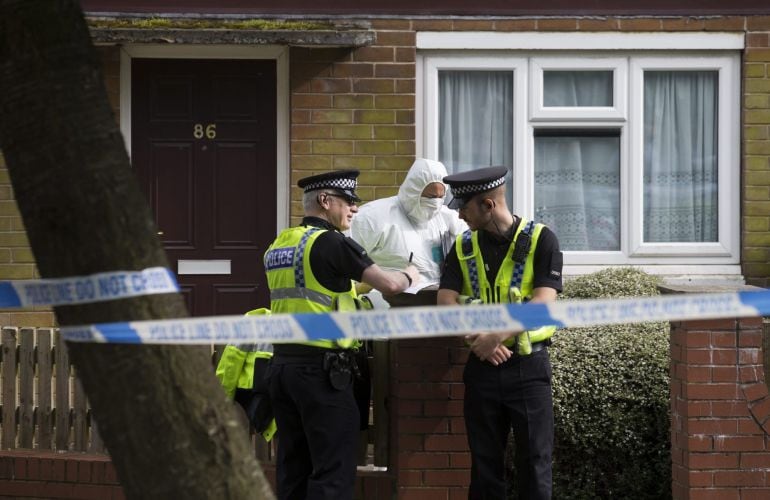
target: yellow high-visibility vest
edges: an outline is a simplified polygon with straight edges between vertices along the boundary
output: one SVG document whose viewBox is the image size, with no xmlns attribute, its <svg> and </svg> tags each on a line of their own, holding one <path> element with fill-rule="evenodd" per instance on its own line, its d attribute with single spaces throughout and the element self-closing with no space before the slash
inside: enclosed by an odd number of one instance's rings
<svg viewBox="0 0 770 500">
<path fill-rule="evenodd" d="M 264 264 L 271 296 L 271 309 L 273 313 L 327 313 L 332 311 L 344 295 L 353 299 L 357 296 L 352 279 L 350 289 L 344 292 L 335 292 L 325 287 L 317 280 L 310 264 L 310 255 L 313 244 L 326 230 L 311 226 L 307 227 L 299 226 L 283 230 L 269 247 L 264 256 Z M 353 348 L 360 345 L 359 341 L 351 339 L 334 340 L 315 340 L 302 343 L 324 348 Z"/>
<path fill-rule="evenodd" d="M 525 302 L 532 298 L 534 275 L 533 266 L 535 249 L 544 224 L 530 224 L 522 218 L 493 283 L 490 283 L 485 272 L 485 265 L 478 242 L 478 231 L 468 231 L 458 236 L 455 242 L 455 249 L 460 265 L 463 277 L 463 287 L 461 294 L 470 300 L 485 303 L 506 303 Z M 516 344 L 517 353 L 528 356 L 532 351 L 531 344 L 544 341 L 553 336 L 556 326 L 546 326 L 534 330 L 526 331 L 505 341 L 505 345 L 510 347 Z M 525 261 L 517 267 L 512 257 L 516 241 L 528 225 L 530 229 L 531 244 Z"/>
</svg>

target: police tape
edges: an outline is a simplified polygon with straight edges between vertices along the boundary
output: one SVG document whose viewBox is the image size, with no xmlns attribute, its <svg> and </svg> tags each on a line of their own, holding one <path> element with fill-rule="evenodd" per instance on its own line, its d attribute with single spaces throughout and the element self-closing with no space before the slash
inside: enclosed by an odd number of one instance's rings
<svg viewBox="0 0 770 500">
<path fill-rule="evenodd" d="M 669 295 L 656 297 L 588 300 L 567 300 L 546 304 L 503 304 L 448 306 L 429 306 L 321 314 L 281 314 L 246 316 L 224 316 L 168 320 L 157 320 L 101 324 L 61 328 L 65 340 L 76 342 L 151 344 L 211 344 L 268 342 L 275 343 L 298 342 L 326 339 L 400 339 L 463 335 L 476 332 L 501 332 L 530 330 L 544 326 L 574 327 L 658 321 L 695 320 L 748 317 L 770 315 L 770 291 Z"/>
<path fill-rule="evenodd" d="M 120 271 L 100 273 L 87 276 L 49 279 L 0 282 L 0 307 L 6 308 L 50 305 L 54 306 L 79 304 L 121 299 L 145 295 L 179 292 L 174 274 L 168 269 L 163 267 L 154 267 L 138 271 Z"/>
</svg>

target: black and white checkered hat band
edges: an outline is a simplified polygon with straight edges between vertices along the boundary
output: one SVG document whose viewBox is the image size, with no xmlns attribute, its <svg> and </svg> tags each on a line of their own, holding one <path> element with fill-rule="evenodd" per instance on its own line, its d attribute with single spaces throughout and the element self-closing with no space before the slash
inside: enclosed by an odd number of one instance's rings
<svg viewBox="0 0 770 500">
<path fill-rule="evenodd" d="M 460 186 L 451 188 L 452 194 L 455 197 L 461 197 L 476 193 L 484 192 L 495 188 L 505 183 L 505 177 L 503 176 L 498 179 L 482 184 L 473 184 Z"/>
<path fill-rule="evenodd" d="M 333 179 L 324 180 L 306 185 L 304 189 L 305 192 L 326 188 L 345 190 L 354 190 L 357 184 L 357 180 L 348 178 L 339 178 Z"/>
</svg>

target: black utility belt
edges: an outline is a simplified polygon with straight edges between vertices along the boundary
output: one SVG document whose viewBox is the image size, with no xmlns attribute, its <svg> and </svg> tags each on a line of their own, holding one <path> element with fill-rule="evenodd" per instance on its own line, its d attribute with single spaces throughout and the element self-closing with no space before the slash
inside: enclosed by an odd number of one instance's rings
<svg viewBox="0 0 770 500">
<path fill-rule="evenodd" d="M 274 355 L 271 362 L 277 365 L 290 364 L 320 365 L 327 374 L 332 387 L 337 390 L 343 390 L 349 387 L 355 377 L 360 378 L 360 372 L 356 360 L 356 350 L 350 349 L 329 349 L 315 346 L 292 344 L 276 344 L 274 348 Z"/>
<path fill-rule="evenodd" d="M 326 348 L 317 346 L 301 344 L 274 344 L 273 347 L 274 356 L 303 357 L 322 357 L 328 353 L 349 353 L 353 354 L 354 350 L 353 349 L 331 348 Z"/>
<path fill-rule="evenodd" d="M 551 344 L 550 339 L 544 341 L 533 343 L 531 345 L 531 354 L 518 354 L 517 347 L 515 341 L 511 346 L 507 346 L 511 351 L 514 356 L 527 356 L 536 352 L 543 350 Z"/>
</svg>

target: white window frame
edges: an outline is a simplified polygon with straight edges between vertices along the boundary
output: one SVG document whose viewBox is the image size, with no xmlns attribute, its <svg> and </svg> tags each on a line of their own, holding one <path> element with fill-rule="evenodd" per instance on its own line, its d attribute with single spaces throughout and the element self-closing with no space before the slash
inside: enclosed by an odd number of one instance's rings
<svg viewBox="0 0 770 500">
<path fill-rule="evenodd" d="M 424 132 L 418 136 L 417 155 L 429 158 L 438 158 L 438 70 L 478 70 L 512 69 L 514 73 L 513 212 L 529 218 L 534 215 L 534 129 L 547 127 L 620 129 L 621 181 L 621 249 L 617 252 L 565 252 L 565 274 L 572 275 L 592 272 L 607 265 L 635 265 L 655 274 L 705 276 L 719 275 L 731 279 L 740 279 L 740 199 L 739 184 L 740 156 L 740 53 L 743 43 L 742 35 L 730 33 L 700 34 L 572 34 L 566 39 L 563 34 L 532 33 L 508 34 L 478 33 L 417 33 L 417 125 Z M 652 69 L 673 70 L 719 70 L 718 133 L 719 237 L 716 243 L 643 243 L 642 209 L 643 137 L 643 71 Z M 542 108 L 542 71 L 552 68 L 612 68 L 614 72 L 615 96 L 612 108 Z M 529 107 L 525 117 L 521 111 L 523 104 Z"/>
<path fill-rule="evenodd" d="M 627 58 L 582 55 L 581 57 L 535 57 L 530 60 L 530 87 L 532 94 L 530 101 L 530 121 L 558 119 L 586 121 L 593 120 L 625 120 L 626 116 L 627 68 Z M 543 106 L 544 98 L 544 72 L 549 70 L 566 71 L 613 71 L 613 106 L 591 107 L 587 106 L 575 107 L 547 107 Z"/>
<path fill-rule="evenodd" d="M 562 129 L 568 129 L 573 128 L 582 130 L 591 129 L 619 129 L 619 153 L 620 161 L 619 170 L 620 178 L 619 182 L 620 214 L 620 249 L 616 251 L 594 251 L 590 250 L 576 251 L 565 251 L 565 264 L 595 265 L 610 264 L 617 265 L 628 264 L 628 248 L 629 220 L 627 207 L 629 203 L 629 194 L 631 190 L 627 173 L 628 169 L 628 131 L 626 122 L 610 121 L 601 122 L 597 121 L 585 124 L 574 122 L 567 122 L 553 121 L 546 124 L 538 122 L 531 123 L 528 128 L 529 132 L 527 139 L 527 152 L 528 160 L 526 164 L 533 168 L 520 169 L 529 171 L 527 188 L 530 193 L 531 204 L 524 211 L 518 212 L 528 218 L 535 218 L 536 208 L 534 202 L 534 195 L 535 183 L 534 179 L 535 145 L 535 129 L 553 128 Z"/>
<path fill-rule="evenodd" d="M 643 150 L 643 112 L 644 72 L 652 70 L 675 71 L 714 71 L 718 72 L 718 180 L 718 241 L 705 243 L 643 243 L 643 190 L 636 190 L 631 192 L 631 241 L 631 254 L 635 256 L 658 256 L 662 257 L 697 256 L 706 263 L 718 263 L 724 258 L 731 262 L 738 262 L 739 251 L 740 203 L 739 187 L 740 167 L 740 61 L 739 55 L 725 56 L 709 56 L 663 57 L 654 55 L 635 57 L 631 62 L 631 103 L 632 109 L 630 170 L 631 182 L 642 186 L 644 165 Z"/>
<path fill-rule="evenodd" d="M 479 71 L 509 71 L 513 73 L 513 133 L 514 139 L 511 144 L 513 164 L 513 211 L 521 210 L 531 202 L 532 193 L 526 189 L 527 173 L 514 167 L 526 161 L 526 149 L 515 145 L 525 143 L 527 131 L 526 82 L 527 58 L 505 56 L 498 54 L 487 53 L 453 57 L 433 56 L 425 59 L 425 90 L 422 100 L 425 117 L 438 117 L 439 95 L 438 75 L 440 71 L 462 70 Z M 425 153 L 421 156 L 428 158 L 438 158 L 438 122 L 435 118 L 423 121 Z"/>
</svg>

